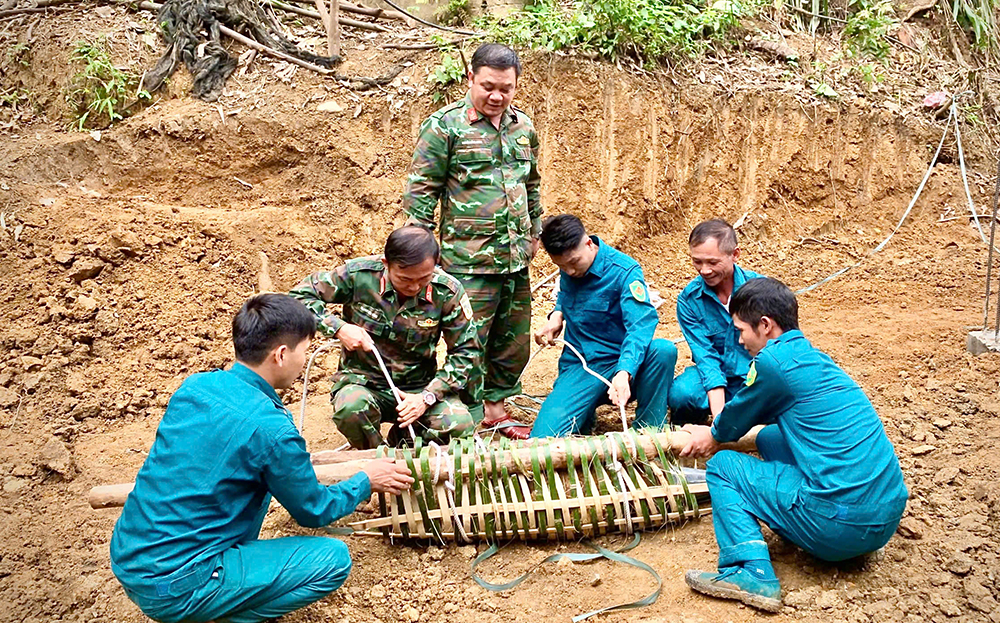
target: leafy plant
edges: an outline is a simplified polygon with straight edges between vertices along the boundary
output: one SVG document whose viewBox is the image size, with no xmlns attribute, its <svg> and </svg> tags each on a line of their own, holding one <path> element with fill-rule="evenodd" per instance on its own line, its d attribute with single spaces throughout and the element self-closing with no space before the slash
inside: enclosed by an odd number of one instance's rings
<svg viewBox="0 0 1000 623">
<path fill-rule="evenodd" d="M 85 63 L 83 70 L 74 76 L 66 96 L 67 101 L 75 111 L 76 117 L 71 127 L 81 131 L 87 128 L 106 127 L 123 118 L 129 105 L 129 99 L 138 100 L 151 98 L 148 92 L 138 89 L 141 76 L 115 66 L 111 61 L 108 52 L 106 40 L 100 39 L 95 42 L 76 42 L 71 60 Z"/>
<path fill-rule="evenodd" d="M 997 10 L 1000 4 L 997 0 L 951 0 L 952 16 L 960 26 L 968 32 L 974 45 L 981 50 L 993 53 L 1000 51 L 1000 29 L 997 22 Z"/>
<path fill-rule="evenodd" d="M 895 31 L 898 26 L 891 0 L 881 0 L 875 4 L 868 4 L 867 0 L 861 0 L 855 4 L 857 10 L 850 14 L 844 29 L 844 34 L 849 46 L 855 53 L 869 55 L 882 60 L 886 59 L 891 51 L 891 46 L 886 37 L 890 32 Z"/>
<path fill-rule="evenodd" d="M 820 82 L 815 85 L 814 88 L 816 95 L 832 99 L 835 99 L 839 97 L 839 95 L 830 85 L 825 82 Z"/>
<path fill-rule="evenodd" d="M 451 26 L 461 26 L 466 24 L 471 18 L 471 10 L 469 0 L 450 0 L 447 4 L 436 11 L 435 16 L 439 23 Z"/>
<path fill-rule="evenodd" d="M 552 51 L 567 48 L 574 48 L 595 52 L 606 58 L 634 58 L 647 65 L 653 65 L 666 58 L 688 56 L 701 51 L 711 42 L 739 24 L 739 18 L 754 11 L 754 7 L 731 0 L 718 0 L 711 4 L 709 0 L 576 0 L 571 7 L 565 7 L 552 0 L 540 0 L 522 11 L 501 19 L 486 17 L 480 20 L 480 27 L 489 30 L 492 38 L 514 45 Z"/>
<path fill-rule="evenodd" d="M 443 100 L 447 97 L 447 89 L 454 84 L 460 83 L 465 76 L 466 72 L 463 62 L 458 58 L 447 51 L 441 50 L 440 61 L 431 71 L 427 79 L 433 86 L 435 91 L 432 97 L 434 102 L 439 102 Z"/>
<path fill-rule="evenodd" d="M 18 42 L 7 48 L 5 55 L 6 61 L 9 63 L 21 65 L 23 67 L 29 67 L 31 59 L 31 49 L 26 43 Z"/>
</svg>

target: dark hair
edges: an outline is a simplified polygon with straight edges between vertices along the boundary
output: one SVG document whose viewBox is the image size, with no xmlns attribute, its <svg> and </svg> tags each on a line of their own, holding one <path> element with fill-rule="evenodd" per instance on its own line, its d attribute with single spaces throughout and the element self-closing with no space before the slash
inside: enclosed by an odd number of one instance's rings
<svg viewBox="0 0 1000 623">
<path fill-rule="evenodd" d="M 271 351 L 282 344 L 292 348 L 298 346 L 302 341 L 313 337 L 316 329 L 316 317 L 299 301 L 285 294 L 267 293 L 253 296 L 244 303 L 234 318 L 232 324 L 233 341 L 237 361 L 254 365 L 262 363 Z"/>
<path fill-rule="evenodd" d="M 520 77 L 522 69 L 518 55 L 514 50 L 504 45 L 495 43 L 484 43 L 474 53 L 471 60 L 471 72 L 476 75 L 481 67 L 488 67 L 499 70 L 505 70 L 510 68 L 514 68 L 516 77 Z"/>
<path fill-rule="evenodd" d="M 692 247 L 701 245 L 711 238 L 716 240 L 720 251 L 724 253 L 730 254 L 734 252 L 738 245 L 736 233 L 734 229 L 729 223 L 722 219 L 711 219 L 698 224 L 692 231 L 689 237 L 689 246 Z"/>
<path fill-rule="evenodd" d="M 795 295 L 787 286 L 777 279 L 764 277 L 751 279 L 744 283 L 731 297 L 729 307 L 731 315 L 756 328 L 763 316 L 769 317 L 784 331 L 798 330 L 798 307 Z"/>
<path fill-rule="evenodd" d="M 387 239 L 384 248 L 384 255 L 387 263 L 402 268 L 418 265 L 431 258 L 437 263 L 441 251 L 432 231 L 419 226 L 404 226 L 392 232 Z"/>
<path fill-rule="evenodd" d="M 541 241 L 545 249 L 550 255 L 559 256 L 578 247 L 586 234 L 584 226 L 580 219 L 574 215 L 564 214 L 546 219 L 541 234 Z"/>
</svg>

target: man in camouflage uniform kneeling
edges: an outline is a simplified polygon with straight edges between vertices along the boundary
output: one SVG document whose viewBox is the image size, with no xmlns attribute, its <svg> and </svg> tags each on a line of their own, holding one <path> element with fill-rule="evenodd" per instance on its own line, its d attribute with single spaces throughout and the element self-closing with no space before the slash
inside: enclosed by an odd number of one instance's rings
<svg viewBox="0 0 1000 623">
<path fill-rule="evenodd" d="M 446 443 L 449 438 L 470 436 L 476 425 L 462 398 L 471 372 L 480 365 L 480 349 L 468 297 L 460 283 L 436 266 L 441 251 L 432 233 L 420 227 L 404 227 L 389 234 L 383 255 L 352 259 L 335 270 L 313 273 L 289 293 L 301 301 L 319 318 L 318 331 L 341 341 L 342 353 L 331 394 L 336 426 L 355 449 L 374 448 L 383 442 L 379 426 L 381 422 L 394 422 L 389 442 L 395 444 L 401 441 L 402 430 L 410 427 L 425 440 Z M 381 356 L 399 392 L 398 401 L 379 366 L 374 350 Z M 437 370 L 436 345 L 443 336 L 448 349 L 443 368 Z M 339 316 L 327 311 L 327 304 L 343 304 L 343 311 Z"/>
</svg>

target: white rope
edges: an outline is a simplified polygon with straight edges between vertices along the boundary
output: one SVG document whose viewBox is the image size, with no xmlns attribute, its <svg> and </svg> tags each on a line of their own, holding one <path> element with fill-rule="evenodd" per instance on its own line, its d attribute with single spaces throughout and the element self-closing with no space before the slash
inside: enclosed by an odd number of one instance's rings
<svg viewBox="0 0 1000 623">
<path fill-rule="evenodd" d="M 441 447 L 435 442 L 431 441 L 428 446 L 434 448 L 436 454 L 434 482 L 440 482 L 440 473 L 442 461 L 444 462 L 447 478 L 444 482 L 448 504 L 455 524 L 455 530 L 462 538 L 463 542 L 470 542 L 462 524 L 462 521 L 457 511 L 454 495 L 455 487 L 454 483 L 455 477 L 451 455 L 446 451 L 442 451 Z"/>
<path fill-rule="evenodd" d="M 316 357 L 321 353 L 332 347 L 337 340 L 335 338 L 326 342 L 315 351 L 310 358 L 306 367 L 303 383 L 303 389 L 301 402 L 299 427 L 300 435 L 304 428 L 304 422 L 306 410 L 306 403 L 310 370 Z M 403 402 L 402 393 L 395 385 L 387 368 L 374 342 L 370 342 L 369 344 L 381 370 L 390 387 L 398 406 Z M 415 439 L 415 435 L 412 425 L 408 425 L 407 428 L 410 434 L 411 439 Z M 349 446 L 349 442 L 346 446 L 341 446 L 337 451 Z"/>
<path fill-rule="evenodd" d="M 624 514 L 626 518 L 627 535 L 633 533 L 631 506 L 631 502 L 630 497 L 623 473 L 624 469 L 618 459 L 617 445 L 614 437 L 617 433 L 608 431 L 605 435 L 611 447 L 611 461 L 610 466 L 618 477 L 621 490 L 621 496 L 620 497 Z"/>
<path fill-rule="evenodd" d="M 980 217 L 976 210 L 969 186 L 964 156 L 964 154 L 957 112 L 954 110 L 957 104 L 953 100 L 952 107 L 952 113 L 951 117 L 953 121 L 959 158 L 960 168 L 964 189 L 973 218 L 980 237 L 983 243 L 989 248 L 990 245 L 980 223 Z M 971 92 L 965 92 L 955 96 L 955 101 L 959 97 L 971 94 Z"/>
<path fill-rule="evenodd" d="M 303 381 L 303 386 L 301 403 L 299 428 L 300 434 L 304 431 L 304 424 L 306 409 L 306 403 L 309 378 L 309 373 L 314 361 L 319 354 L 328 350 L 334 345 L 334 340 L 329 340 L 323 344 L 313 353 L 308 362 L 305 371 L 305 375 Z"/>
<path fill-rule="evenodd" d="M 563 345 L 570 349 L 577 357 L 580 361 L 584 370 L 591 375 L 598 379 L 610 389 L 613 389 L 613 384 L 604 377 L 590 368 L 582 354 L 571 344 L 560 338 L 555 338 L 552 341 Z M 623 429 L 623 432 L 627 432 L 628 428 L 627 417 L 625 411 L 625 405 L 623 403 L 619 405 L 620 416 Z"/>
<path fill-rule="evenodd" d="M 403 403 L 402 393 L 395 385 L 389 372 L 378 350 L 373 341 L 369 343 L 369 344 L 381 370 L 388 383 L 395 398 L 398 406 Z M 413 430 L 412 423 L 406 427 L 410 434 L 411 439 L 415 440 L 416 436 Z"/>
</svg>

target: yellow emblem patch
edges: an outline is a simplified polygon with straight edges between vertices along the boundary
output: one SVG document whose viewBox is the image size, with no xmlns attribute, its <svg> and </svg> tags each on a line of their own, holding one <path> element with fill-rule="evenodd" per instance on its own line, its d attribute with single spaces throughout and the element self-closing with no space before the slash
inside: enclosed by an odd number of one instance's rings
<svg viewBox="0 0 1000 623">
<path fill-rule="evenodd" d="M 631 293 L 636 300 L 640 302 L 646 302 L 647 298 L 646 291 L 644 285 L 640 281 L 636 280 L 631 283 L 629 287 Z"/>
<path fill-rule="evenodd" d="M 463 294 L 462 298 L 460 303 L 464 314 L 467 320 L 472 320 L 473 314 L 471 303 L 467 294 Z"/>
<path fill-rule="evenodd" d="M 755 365 L 755 361 L 752 361 L 749 368 L 745 383 L 745 386 L 751 386 L 755 381 L 757 377 L 757 373 Z"/>
<path fill-rule="evenodd" d="M 517 139 L 517 143 L 521 145 L 529 145 L 530 141 L 528 137 L 526 136 L 522 136 Z"/>
<path fill-rule="evenodd" d="M 435 319 L 424 319 L 417 322 L 417 326 L 421 328 L 432 328 L 438 325 L 438 321 Z"/>
</svg>

